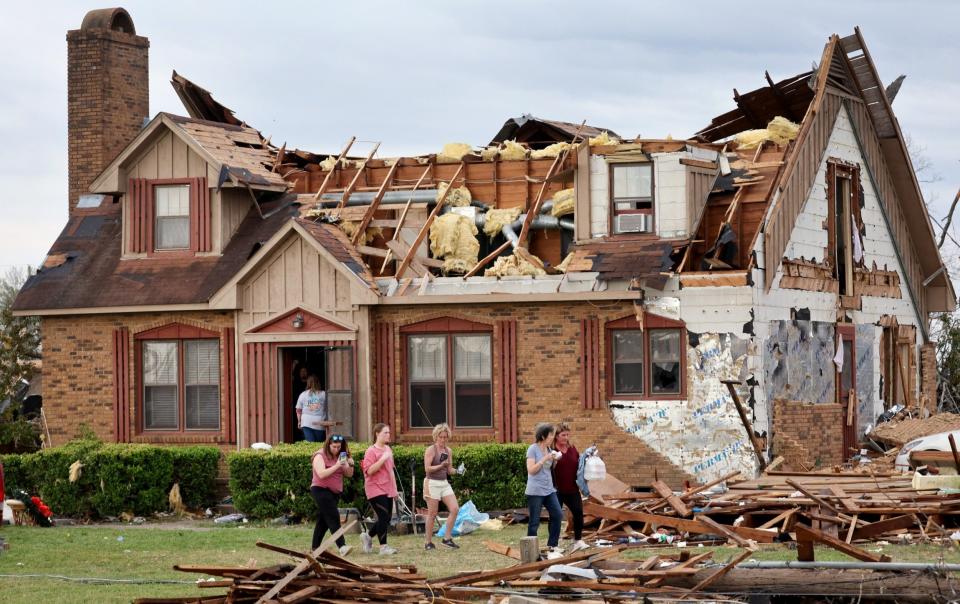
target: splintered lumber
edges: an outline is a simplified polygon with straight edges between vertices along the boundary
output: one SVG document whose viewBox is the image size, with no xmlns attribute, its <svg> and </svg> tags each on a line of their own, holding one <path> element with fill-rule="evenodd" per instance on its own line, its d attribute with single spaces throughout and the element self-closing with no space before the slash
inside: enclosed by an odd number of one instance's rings
<svg viewBox="0 0 960 604">
<path fill-rule="evenodd" d="M 669 527 L 688 533 L 717 535 L 723 537 L 728 537 L 724 533 L 699 521 L 654 514 L 639 511 L 615 509 L 608 506 L 602 506 L 589 502 L 584 502 L 584 513 L 589 515 L 627 522 L 634 521 Z M 772 543 L 776 537 L 776 533 L 758 529 L 740 526 L 729 529 L 740 536 L 759 542 Z"/>
<path fill-rule="evenodd" d="M 701 592 L 702 591 L 717 581 L 733 569 L 739 563 L 752 555 L 752 551 L 748 550 L 741 553 L 736 557 L 720 569 L 708 577 L 705 578 L 689 590 L 688 594 Z"/>
<path fill-rule="evenodd" d="M 436 204 L 423 225 L 414 241 L 410 246 L 409 250 L 398 267 L 395 278 L 400 279 L 408 266 L 416 251 L 427 235 L 432 224 L 442 209 L 446 198 L 451 191 L 455 188 L 456 182 L 465 168 L 465 162 L 461 162 L 458 168 L 450 180 L 448 185 L 444 191 L 438 197 Z"/>
<path fill-rule="evenodd" d="M 380 205 L 382 199 L 388 187 L 393 181 L 394 176 L 399 166 L 400 162 L 398 161 L 391 165 L 388 172 L 371 202 L 360 221 L 354 234 L 351 242 L 355 247 L 364 235 L 367 228 L 370 222 Z"/>
<path fill-rule="evenodd" d="M 521 551 L 507 545 L 487 540 L 482 542 L 488 550 L 517 560 L 521 560 Z"/>
<path fill-rule="evenodd" d="M 263 603 L 267 602 L 277 595 L 281 593 L 286 586 L 297 578 L 299 574 L 308 569 L 314 563 L 309 557 L 301 562 L 284 577 L 273 586 L 258 602 Z M 319 555 L 336 542 L 336 540 L 355 526 L 358 520 L 352 520 L 334 533 L 327 537 L 313 552 L 313 558 Z"/>
<path fill-rule="evenodd" d="M 398 241 L 400 237 L 406 218 L 408 212 L 413 202 L 413 192 L 417 191 L 433 167 L 428 165 L 422 173 L 411 190 L 411 194 L 404 206 L 398 218 L 391 241 Z M 380 270 L 380 274 L 383 274 L 387 264 L 391 259 L 392 251 L 388 251 Z"/>
<path fill-rule="evenodd" d="M 470 574 L 465 576 L 457 576 L 440 579 L 433 583 L 445 587 L 471 584 L 488 581 L 498 581 L 506 578 L 518 576 L 526 572 L 539 571 L 558 564 L 569 564 L 590 558 L 601 559 L 618 554 L 624 547 L 619 545 L 599 551 L 593 549 L 583 550 L 563 557 L 550 560 L 544 560 L 511 566 L 506 568 Z"/>
<path fill-rule="evenodd" d="M 683 501 L 678 496 L 674 494 L 670 487 L 660 480 L 654 480 L 651 486 L 662 498 L 666 499 L 670 505 L 680 516 L 689 517 L 692 513 Z"/>
<path fill-rule="evenodd" d="M 343 192 L 336 210 L 336 216 L 339 217 L 342 211 L 356 187 L 360 178 L 365 172 L 362 168 L 371 160 L 377 151 L 380 145 L 378 141 L 370 151 L 364 161 L 361 167 L 357 169 L 356 173 L 346 189 Z"/>
<path fill-rule="evenodd" d="M 853 531 L 852 538 L 855 540 L 867 539 L 881 535 L 888 532 L 910 528 L 919 525 L 919 523 L 914 515 L 902 515 L 899 516 L 871 523 L 861 527 L 857 528 Z"/>
<path fill-rule="evenodd" d="M 742 547 L 749 547 L 750 543 L 733 531 L 733 527 L 727 527 L 715 521 L 708 516 L 702 514 L 695 517 L 696 520 L 708 526 L 716 531 L 717 533 L 726 537 L 731 541 Z"/>
<path fill-rule="evenodd" d="M 727 387 L 730 395 L 734 403 L 751 443 L 758 461 L 760 470 L 763 471 L 766 466 L 766 461 L 763 454 L 763 449 L 755 434 L 751 424 L 747 416 L 746 411 L 735 389 L 735 385 L 740 385 L 741 381 L 727 380 L 721 380 Z M 740 195 L 738 190 L 737 196 Z"/>
<path fill-rule="evenodd" d="M 787 479 L 786 483 L 805 495 L 818 504 L 827 509 L 839 515 L 840 511 L 830 503 L 816 495 L 808 488 L 799 484 L 799 483 L 792 479 Z"/>
<path fill-rule="evenodd" d="M 326 191 L 335 173 L 340 167 L 342 161 L 356 140 L 356 136 L 352 136 L 342 149 L 332 169 L 328 172 L 314 197 L 314 202 L 319 201 L 321 197 Z"/>
<path fill-rule="evenodd" d="M 833 536 L 798 522 L 795 526 L 796 536 L 798 544 L 805 542 L 812 543 L 817 542 L 832 548 L 858 560 L 869 562 L 888 562 L 892 559 L 887 555 L 877 555 L 849 544 Z"/>
</svg>

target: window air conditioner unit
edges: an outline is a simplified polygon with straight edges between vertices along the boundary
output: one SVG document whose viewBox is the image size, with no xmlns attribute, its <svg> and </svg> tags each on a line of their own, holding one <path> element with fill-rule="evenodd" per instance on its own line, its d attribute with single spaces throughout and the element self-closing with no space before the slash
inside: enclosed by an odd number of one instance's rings
<svg viewBox="0 0 960 604">
<path fill-rule="evenodd" d="M 622 214 L 615 217 L 615 231 L 618 233 L 653 233 L 653 216 L 650 214 Z"/>
</svg>

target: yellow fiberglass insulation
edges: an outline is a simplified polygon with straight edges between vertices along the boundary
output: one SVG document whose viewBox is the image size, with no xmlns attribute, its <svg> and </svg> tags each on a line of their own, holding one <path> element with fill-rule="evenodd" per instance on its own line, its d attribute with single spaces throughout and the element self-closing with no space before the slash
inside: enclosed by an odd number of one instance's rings
<svg viewBox="0 0 960 604">
<path fill-rule="evenodd" d="M 559 191 L 553 198 L 553 205 L 551 209 L 551 216 L 558 217 L 575 213 L 575 197 L 574 188 L 569 188 Z"/>
<path fill-rule="evenodd" d="M 366 228 L 364 235 L 358 243 L 361 245 L 365 245 L 377 237 L 377 236 L 382 234 L 382 228 L 377 227 Z M 352 239 L 358 226 L 357 222 L 343 220 L 338 225 L 347 236 L 347 237 Z"/>
<path fill-rule="evenodd" d="M 477 237 L 478 231 L 472 219 L 452 212 L 438 217 L 430 227 L 430 248 L 434 257 L 444 258 L 444 272 L 466 272 L 477 263 L 480 247 Z"/>
<path fill-rule="evenodd" d="M 502 256 L 497 258 L 493 266 L 485 270 L 484 276 L 535 276 L 544 275 L 547 273 L 542 269 L 514 254 L 509 256 Z"/>
<path fill-rule="evenodd" d="M 548 146 L 543 149 L 535 150 L 531 151 L 530 157 L 533 159 L 548 158 L 554 158 L 559 156 L 563 152 L 570 148 L 570 144 L 566 142 L 558 142 Z"/>
<path fill-rule="evenodd" d="M 489 236 L 491 239 L 500 234 L 503 227 L 516 221 L 519 217 L 521 212 L 521 208 L 515 207 L 516 208 L 492 209 L 487 211 L 483 229 L 485 234 Z"/>
<path fill-rule="evenodd" d="M 750 149 L 757 148 L 763 141 L 770 141 L 781 146 L 786 145 L 797 137 L 799 129 L 799 125 L 794 123 L 787 119 L 780 116 L 777 116 L 770 121 L 767 128 L 743 131 L 735 135 L 735 141 L 740 149 Z"/>
<path fill-rule="evenodd" d="M 455 163 L 461 161 L 464 156 L 472 152 L 472 148 L 469 144 L 463 143 L 446 143 L 440 153 L 437 154 L 437 163 Z"/>
<path fill-rule="evenodd" d="M 525 147 L 513 140 L 509 140 L 504 142 L 503 146 L 500 150 L 499 157 L 504 160 L 522 160 L 526 158 L 527 150 Z"/>
<path fill-rule="evenodd" d="M 614 145 L 619 144 L 619 140 L 613 137 L 611 137 L 607 131 L 602 131 L 599 135 L 589 138 L 589 146 L 595 146 Z"/>
<path fill-rule="evenodd" d="M 500 149 L 498 145 L 493 145 L 486 147 L 480 151 L 480 156 L 483 161 L 491 161 L 497 158 L 499 153 Z"/>
<path fill-rule="evenodd" d="M 455 207 L 460 207 L 469 206 L 472 201 L 472 195 L 467 187 L 462 186 L 452 190 L 445 198 L 444 205 Z M 449 186 L 449 183 L 440 182 L 437 187 L 437 200 Z"/>
<path fill-rule="evenodd" d="M 570 263 L 574 257 L 574 253 L 570 251 L 560 264 L 558 264 L 555 268 L 558 272 L 562 273 L 566 273 Z"/>
</svg>

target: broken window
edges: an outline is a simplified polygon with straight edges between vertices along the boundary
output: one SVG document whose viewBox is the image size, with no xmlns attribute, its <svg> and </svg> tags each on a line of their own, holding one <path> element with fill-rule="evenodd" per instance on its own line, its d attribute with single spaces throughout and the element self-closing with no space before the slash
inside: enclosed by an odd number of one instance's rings
<svg viewBox="0 0 960 604">
<path fill-rule="evenodd" d="M 189 202 L 190 194 L 189 185 L 164 185 L 154 187 L 155 203 L 155 250 L 162 250 L 186 249 L 190 247 L 190 223 Z"/>
<path fill-rule="evenodd" d="M 142 343 L 143 425 L 145 430 L 177 431 L 182 430 L 220 430 L 220 383 L 219 341 L 214 339 L 190 339 L 192 340 L 146 341 Z"/>
<path fill-rule="evenodd" d="M 611 361 L 609 367 L 611 374 L 610 384 L 612 397 L 626 397 L 675 398 L 682 395 L 683 387 L 683 328 L 667 325 L 674 322 L 647 315 L 649 329 L 626 329 L 621 328 L 632 321 L 628 318 L 608 323 Z"/>
<path fill-rule="evenodd" d="M 838 291 L 841 295 L 850 296 L 854 295 L 854 268 L 862 263 L 863 253 L 859 227 L 860 221 L 859 192 L 859 168 L 831 160 L 828 164 L 827 174 L 828 184 L 828 253 L 834 277 L 838 280 Z"/>
<path fill-rule="evenodd" d="M 489 334 L 440 334 L 407 336 L 407 355 L 409 387 L 410 428 L 426 428 L 442 422 L 449 422 L 458 427 L 492 427 L 492 384 L 491 339 Z"/>
<path fill-rule="evenodd" d="M 643 163 L 610 163 L 610 190 L 612 225 L 612 233 L 653 232 L 654 205 L 653 200 L 653 164 L 649 162 Z"/>
</svg>

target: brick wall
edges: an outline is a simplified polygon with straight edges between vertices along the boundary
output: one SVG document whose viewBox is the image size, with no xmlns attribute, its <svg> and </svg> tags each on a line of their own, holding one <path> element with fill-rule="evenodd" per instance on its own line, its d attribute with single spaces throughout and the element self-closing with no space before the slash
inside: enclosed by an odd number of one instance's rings
<svg viewBox="0 0 960 604">
<path fill-rule="evenodd" d="M 74 208 L 80 195 L 86 193 L 93 180 L 140 131 L 145 117 L 149 117 L 148 70 L 148 53 L 149 41 L 144 37 L 106 29 L 76 29 L 67 33 L 68 59 L 68 120 L 69 210 Z"/>
<path fill-rule="evenodd" d="M 920 391 L 920 403 L 932 412 L 936 412 L 938 403 L 937 392 L 937 368 L 936 349 L 934 344 L 929 342 L 924 344 L 920 347 L 920 372 L 921 376 Z"/>
<path fill-rule="evenodd" d="M 808 403 L 795 401 L 775 400 L 773 406 L 772 449 L 774 456 L 784 456 L 785 462 L 779 469 L 804 471 L 819 467 L 830 467 L 843 462 L 842 449 L 843 410 L 841 405 L 829 403 Z"/>
<path fill-rule="evenodd" d="M 453 317 L 493 324 L 497 321 L 515 319 L 517 323 L 517 388 L 519 433 L 521 441 L 532 442 L 535 425 L 541 421 L 568 422 L 573 428 L 572 440 L 581 449 L 597 443 L 610 472 L 628 484 L 636 486 L 649 486 L 655 475 L 676 487 L 693 478 L 639 439 L 619 429 L 604 402 L 599 409 L 584 409 L 580 400 L 580 375 L 579 360 L 581 319 L 596 317 L 602 326 L 606 321 L 632 315 L 632 304 L 614 302 L 601 305 L 566 303 L 542 303 L 499 305 L 473 305 L 469 307 L 378 307 L 373 310 L 372 322 L 389 322 L 393 326 L 396 361 L 392 385 L 398 408 L 392 420 L 401 442 L 423 442 L 429 440 L 429 434 L 413 434 L 403 429 L 402 410 L 407 400 L 403 388 L 403 339 L 397 330 L 402 326 L 438 317 Z M 500 436 L 494 431 L 485 435 L 456 434 L 455 441 L 496 441 Z M 601 384 L 605 384 L 605 346 L 601 344 Z M 493 375 L 497 377 L 500 360 L 493 354 Z"/>
<path fill-rule="evenodd" d="M 43 384 L 44 407 L 53 445 L 60 445 L 78 435 L 81 425 L 89 426 L 100 438 L 108 442 L 114 440 L 114 396 L 113 345 L 114 329 L 127 327 L 131 353 L 127 359 L 131 380 L 129 399 L 131 406 L 129 417 L 135 418 L 135 390 L 139 381 L 134 371 L 133 338 L 135 333 L 175 322 L 198 326 L 218 332 L 234 325 L 232 311 L 206 311 L 183 313 L 147 313 L 44 317 L 41 322 L 44 379 Z M 175 443 L 200 442 L 214 444 L 218 441 L 209 437 L 197 439 L 188 434 L 162 437 L 139 435 L 135 427 L 130 429 L 135 442 Z M 221 436 L 226 432 L 225 404 L 221 404 Z M 226 390 L 221 383 L 221 401 Z M 221 364 L 226 357 L 221 347 Z"/>
</svg>

